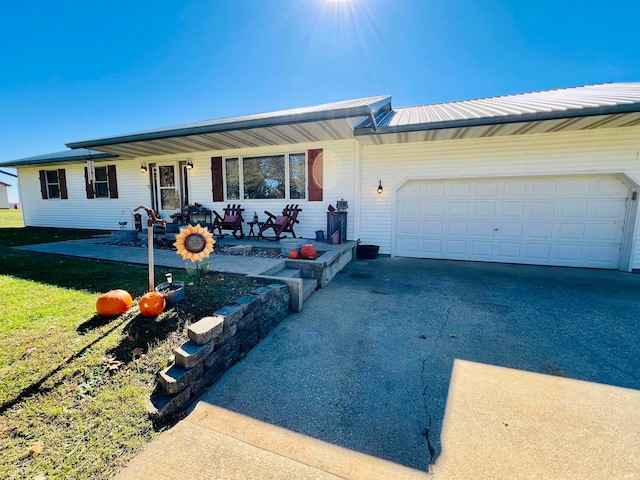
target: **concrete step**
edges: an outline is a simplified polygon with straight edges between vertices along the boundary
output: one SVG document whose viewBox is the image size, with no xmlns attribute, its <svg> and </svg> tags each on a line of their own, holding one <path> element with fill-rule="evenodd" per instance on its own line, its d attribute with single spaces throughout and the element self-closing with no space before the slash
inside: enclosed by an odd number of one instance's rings
<svg viewBox="0 0 640 480">
<path fill-rule="evenodd" d="M 305 301 L 314 293 L 318 286 L 318 281 L 315 279 L 311 279 L 303 278 L 303 302 Z"/>
<path fill-rule="evenodd" d="M 300 269 L 292 268 L 285 268 L 273 274 L 272 275 L 276 277 L 282 277 L 301 278 L 302 274 Z"/>
</svg>

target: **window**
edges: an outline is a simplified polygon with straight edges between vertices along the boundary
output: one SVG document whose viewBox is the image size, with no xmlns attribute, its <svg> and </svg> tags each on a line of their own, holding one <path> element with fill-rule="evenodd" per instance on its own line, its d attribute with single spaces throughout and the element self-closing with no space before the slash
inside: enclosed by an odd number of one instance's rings
<svg viewBox="0 0 640 480">
<path fill-rule="evenodd" d="M 55 170 L 39 170 L 39 177 L 42 199 L 68 199 L 65 169 L 59 169 Z"/>
<path fill-rule="evenodd" d="M 95 196 L 97 198 L 109 198 L 109 189 L 107 171 L 107 167 L 96 167 L 95 170 L 95 184 L 94 182 Z"/>
<path fill-rule="evenodd" d="M 50 171 L 46 171 L 46 182 L 47 192 L 48 198 L 60 198 L 60 185 L 59 178 L 57 169 Z"/>
<path fill-rule="evenodd" d="M 306 153 L 293 153 L 289 154 L 246 157 L 240 158 L 225 158 L 225 168 L 226 200 L 252 199 L 306 199 Z"/>
<path fill-rule="evenodd" d="M 117 178 L 115 165 L 99 166 L 95 167 L 91 164 L 90 166 L 84 168 L 86 197 L 89 199 L 100 198 L 118 198 Z M 93 170 L 93 178 L 91 178 L 91 172 L 89 168 Z"/>
</svg>

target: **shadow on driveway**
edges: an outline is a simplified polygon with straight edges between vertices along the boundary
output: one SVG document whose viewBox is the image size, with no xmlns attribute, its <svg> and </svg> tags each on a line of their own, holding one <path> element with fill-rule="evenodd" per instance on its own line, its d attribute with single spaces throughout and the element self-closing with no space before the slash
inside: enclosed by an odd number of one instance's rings
<svg viewBox="0 0 640 480">
<path fill-rule="evenodd" d="M 454 359 L 459 359 L 640 390 L 640 367 L 638 317 L 640 310 L 640 276 L 613 271 L 426 260 L 380 258 L 374 261 L 353 260 L 329 285 L 312 296 L 301 313 L 291 315 L 201 397 L 203 401 L 340 446 L 425 471 L 441 452 L 440 435 Z M 424 436 L 430 421 L 432 453 Z"/>
</svg>

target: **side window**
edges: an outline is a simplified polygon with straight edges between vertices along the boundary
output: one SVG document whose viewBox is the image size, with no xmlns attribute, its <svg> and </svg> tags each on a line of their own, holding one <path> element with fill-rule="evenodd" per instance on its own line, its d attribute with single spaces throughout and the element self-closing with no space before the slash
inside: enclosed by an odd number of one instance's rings
<svg viewBox="0 0 640 480">
<path fill-rule="evenodd" d="M 65 169 L 56 169 L 52 170 L 39 170 L 39 177 L 42 199 L 68 199 L 66 180 L 66 174 Z"/>
<path fill-rule="evenodd" d="M 109 186 L 107 172 L 107 167 L 95 167 L 95 181 L 94 185 L 95 195 L 96 198 L 109 198 Z"/>
<path fill-rule="evenodd" d="M 93 178 L 87 167 L 84 167 L 86 197 L 89 199 L 98 198 L 110 198 L 114 199 L 118 197 L 117 178 L 115 165 L 110 165 L 106 166 L 93 167 Z"/>
</svg>

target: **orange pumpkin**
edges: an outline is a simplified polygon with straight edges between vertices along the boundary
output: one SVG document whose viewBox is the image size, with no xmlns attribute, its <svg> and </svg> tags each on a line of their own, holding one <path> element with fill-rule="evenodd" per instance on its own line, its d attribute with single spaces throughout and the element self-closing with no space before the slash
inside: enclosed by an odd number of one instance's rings
<svg viewBox="0 0 640 480">
<path fill-rule="evenodd" d="M 303 259 L 307 259 L 311 260 L 315 259 L 317 254 L 315 245 L 309 244 L 308 244 L 301 247 L 301 256 Z"/>
<path fill-rule="evenodd" d="M 131 296 L 127 291 L 120 289 L 113 290 L 101 295 L 96 302 L 96 310 L 98 314 L 104 317 L 113 317 L 121 314 L 128 310 L 131 306 L 133 301 Z"/>
<path fill-rule="evenodd" d="M 161 293 L 157 292 L 148 292 L 141 297 L 139 304 L 140 311 L 143 316 L 148 317 L 155 316 L 159 314 L 164 310 L 166 301 L 164 297 Z"/>
<path fill-rule="evenodd" d="M 288 257 L 291 259 L 297 259 L 299 258 L 299 254 L 297 250 L 292 250 L 291 252 L 290 250 Z"/>
</svg>

